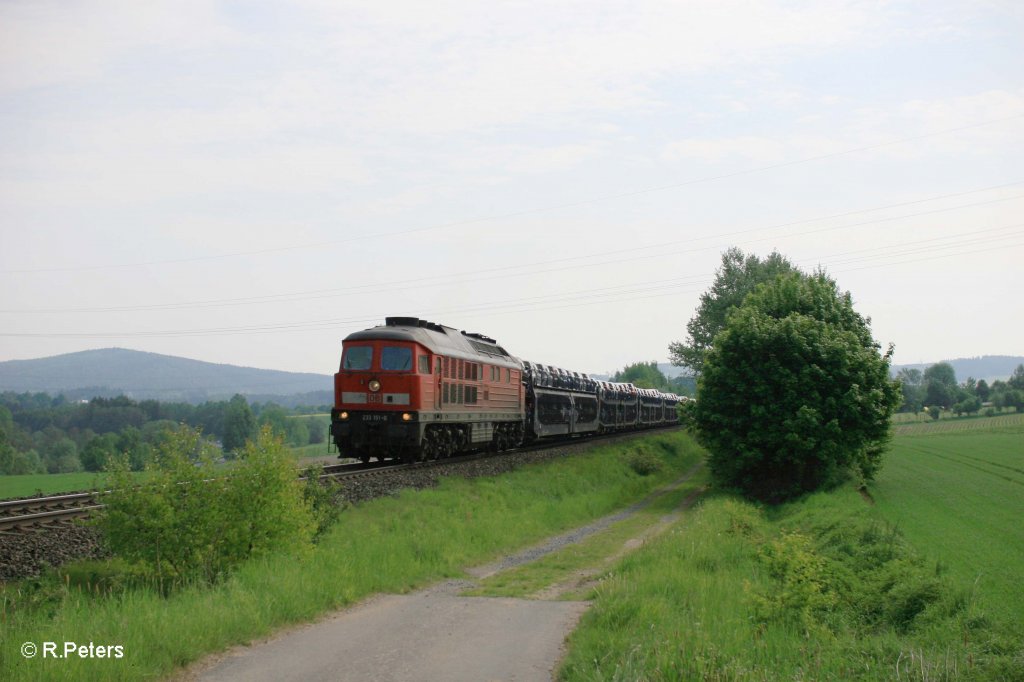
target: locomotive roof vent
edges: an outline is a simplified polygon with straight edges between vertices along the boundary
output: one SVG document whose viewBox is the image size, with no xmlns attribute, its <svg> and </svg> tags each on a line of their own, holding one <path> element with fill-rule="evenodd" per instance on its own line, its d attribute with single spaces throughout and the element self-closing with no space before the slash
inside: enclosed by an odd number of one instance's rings
<svg viewBox="0 0 1024 682">
<path fill-rule="evenodd" d="M 448 333 L 442 325 L 424 320 L 419 320 L 418 325 L 423 328 L 429 329 L 437 332 Z"/>
<path fill-rule="evenodd" d="M 404 326 L 424 328 L 439 332 L 446 333 L 444 329 L 441 325 L 414 317 L 395 316 L 397 317 L 386 317 L 385 322 L 386 326 Z"/>
<path fill-rule="evenodd" d="M 487 342 L 497 344 L 496 340 L 485 335 L 478 333 L 469 333 L 465 331 L 460 332 L 466 336 L 471 338 L 476 339 Z"/>
<path fill-rule="evenodd" d="M 386 326 L 418 326 L 420 322 L 419 318 L 413 317 L 387 317 L 385 321 Z"/>
</svg>

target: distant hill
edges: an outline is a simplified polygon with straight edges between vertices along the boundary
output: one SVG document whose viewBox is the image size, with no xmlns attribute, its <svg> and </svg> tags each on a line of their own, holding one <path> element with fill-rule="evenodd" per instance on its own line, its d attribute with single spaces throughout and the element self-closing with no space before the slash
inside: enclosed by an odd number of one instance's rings
<svg viewBox="0 0 1024 682">
<path fill-rule="evenodd" d="M 951 365 L 954 369 L 957 381 L 961 382 L 970 377 L 990 383 L 995 380 L 1005 380 L 1009 378 L 1017 366 L 1024 363 L 1024 356 L 1012 356 L 993 355 L 971 358 L 962 358 L 942 361 Z M 894 377 L 900 370 L 905 368 L 923 370 L 936 363 L 921 363 L 892 366 L 891 371 Z"/>
<path fill-rule="evenodd" d="M 323 405 L 332 403 L 332 377 L 328 375 L 279 371 L 212 363 L 178 357 L 118 348 L 79 352 L 37 359 L 0 362 L 0 391 L 62 393 L 70 399 L 113 396 L 123 394 L 133 398 L 196 403 L 226 398 L 240 392 L 251 401 L 264 402 L 270 400 L 283 404 Z"/>
</svg>

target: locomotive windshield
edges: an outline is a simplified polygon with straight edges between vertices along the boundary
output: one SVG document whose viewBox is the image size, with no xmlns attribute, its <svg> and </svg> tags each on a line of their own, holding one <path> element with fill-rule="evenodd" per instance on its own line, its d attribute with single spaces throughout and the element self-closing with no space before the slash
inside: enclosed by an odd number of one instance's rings
<svg viewBox="0 0 1024 682">
<path fill-rule="evenodd" d="M 345 349 L 342 367 L 345 370 L 366 370 L 370 369 L 372 363 L 373 349 L 369 346 L 351 346 Z"/>
<path fill-rule="evenodd" d="M 408 347 L 401 347 L 385 346 L 382 351 L 381 364 L 381 369 L 395 371 L 411 371 L 413 362 L 412 357 L 412 349 Z"/>
</svg>

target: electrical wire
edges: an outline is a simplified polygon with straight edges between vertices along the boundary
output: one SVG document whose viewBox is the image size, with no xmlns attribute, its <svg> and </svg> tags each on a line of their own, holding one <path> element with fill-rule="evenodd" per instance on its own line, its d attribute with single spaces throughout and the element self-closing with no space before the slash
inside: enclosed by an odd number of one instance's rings
<svg viewBox="0 0 1024 682">
<path fill-rule="evenodd" d="M 713 273 L 697 276 L 584 290 L 500 301 L 492 301 L 445 310 L 438 310 L 419 313 L 426 316 L 463 315 L 486 316 L 549 311 L 591 305 L 626 302 L 671 296 L 701 290 L 713 281 Z M 183 330 L 88 333 L 22 333 L 0 332 L 1 337 L 58 338 L 127 338 L 150 337 L 213 336 L 323 330 L 379 322 L 379 317 L 345 319 L 333 318 L 301 322 Z M 976 235 L 1023 227 L 1024 223 L 1001 227 L 970 231 L 971 239 L 945 244 L 932 244 L 921 248 L 920 241 L 886 247 L 892 252 L 874 256 L 863 256 L 839 262 L 859 262 L 871 259 L 955 249 L 955 251 L 890 263 L 886 262 L 855 268 L 848 268 L 838 272 L 849 272 L 874 267 L 882 267 L 1017 247 L 1019 243 L 1005 244 L 967 251 L 962 250 L 963 245 L 1003 240 L 1019 236 L 1021 231 L 994 237 L 977 237 Z M 861 249 L 832 256 L 834 258 L 878 249 Z M 949 236 L 924 241 L 948 240 Z"/>
<path fill-rule="evenodd" d="M 75 272 L 152 266 L 207 261 L 327 247 L 368 239 L 386 239 L 398 236 L 472 225 L 540 213 L 601 203 L 752 174 L 873 150 L 1023 118 L 1024 113 L 1011 116 L 999 118 L 859 147 L 716 175 L 624 192 L 601 195 L 582 200 L 526 209 L 504 213 L 389 232 L 357 235 L 346 238 L 221 254 L 129 263 L 0 270 L 0 275 L 65 272 Z"/>
<path fill-rule="evenodd" d="M 717 244 L 689 250 L 664 251 L 669 247 L 690 243 L 777 229 L 946 199 L 1016 186 L 1024 183 L 1017 181 L 983 188 L 939 195 L 921 199 L 766 226 L 749 228 L 703 237 L 669 241 L 651 245 L 566 257 L 544 261 L 442 275 L 437 275 L 359 286 L 247 297 L 170 303 L 95 308 L 0 309 L 0 314 L 96 314 L 122 312 L 161 311 L 293 302 L 357 295 L 388 293 L 404 290 L 414 283 L 419 289 L 428 286 L 448 286 L 566 271 L 572 269 L 599 267 L 641 260 L 686 254 L 710 250 L 721 250 L 724 246 Z M 769 241 L 929 215 L 1024 198 L 1023 194 L 918 212 L 780 235 L 775 235 L 747 241 Z M 656 253 L 546 269 L 545 266 L 657 249 Z M 472 279 L 465 278 L 481 274 L 489 276 Z"/>
</svg>

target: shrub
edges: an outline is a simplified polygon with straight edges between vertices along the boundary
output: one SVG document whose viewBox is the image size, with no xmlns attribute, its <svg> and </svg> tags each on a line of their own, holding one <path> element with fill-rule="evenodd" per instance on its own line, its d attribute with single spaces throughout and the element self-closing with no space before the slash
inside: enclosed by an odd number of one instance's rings
<svg viewBox="0 0 1024 682">
<path fill-rule="evenodd" d="M 837 601 L 837 597 L 830 579 L 828 561 L 816 552 L 810 538 L 798 533 L 784 533 L 781 537 L 763 545 L 758 557 L 773 580 L 772 590 L 752 593 L 756 619 L 765 622 L 776 620 L 795 622 L 806 632 L 817 631 L 821 626 L 821 620 L 831 612 Z"/>
<path fill-rule="evenodd" d="M 626 453 L 626 460 L 631 469 L 636 473 L 642 476 L 650 475 L 659 472 L 663 467 L 663 463 L 659 457 L 643 446 L 640 446 Z"/>
<path fill-rule="evenodd" d="M 289 546 L 301 548 L 310 544 L 316 525 L 311 507 L 296 476 L 290 456 L 279 439 L 265 428 L 255 442 L 247 442 L 239 452 L 239 460 L 229 469 L 220 468 L 214 463 L 212 447 L 195 431 L 184 428 L 162 444 L 144 482 L 138 485 L 124 456 L 112 462 L 109 481 L 113 489 L 97 522 L 113 552 L 130 562 L 143 563 L 164 588 L 191 580 L 214 581 L 249 557 Z"/>
<path fill-rule="evenodd" d="M 320 480 L 323 473 L 323 466 L 318 464 L 307 467 L 302 474 L 306 484 L 303 487 L 303 498 L 310 507 L 315 523 L 314 539 L 318 539 L 338 518 L 344 506 L 338 499 L 342 487 L 340 483 L 333 479 Z"/>
</svg>

